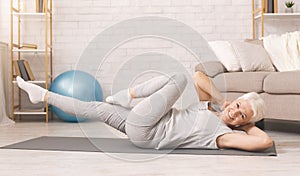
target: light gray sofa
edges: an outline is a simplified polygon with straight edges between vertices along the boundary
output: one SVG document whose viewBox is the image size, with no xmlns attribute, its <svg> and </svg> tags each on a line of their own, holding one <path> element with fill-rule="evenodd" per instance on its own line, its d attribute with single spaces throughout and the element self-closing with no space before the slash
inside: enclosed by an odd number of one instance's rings
<svg viewBox="0 0 300 176">
<path fill-rule="evenodd" d="M 286 120 L 300 124 L 300 71 L 278 72 L 228 72 L 225 68 L 220 62 L 216 61 L 197 64 L 194 71 L 200 71 L 204 73 L 210 77 L 216 85 L 219 90 L 225 95 L 227 99 L 232 100 L 245 93 L 250 92 L 255 92 L 259 93 L 266 102 L 267 108 L 265 119 L 269 119 Z M 280 127 L 280 123 L 276 125 Z"/>
</svg>

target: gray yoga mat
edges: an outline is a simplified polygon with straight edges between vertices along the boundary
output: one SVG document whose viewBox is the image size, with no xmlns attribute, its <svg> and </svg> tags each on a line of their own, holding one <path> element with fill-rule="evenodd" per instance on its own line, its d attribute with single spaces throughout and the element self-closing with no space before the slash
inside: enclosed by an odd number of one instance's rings
<svg viewBox="0 0 300 176">
<path fill-rule="evenodd" d="M 185 149 L 165 150 L 145 149 L 139 148 L 133 145 L 128 139 L 114 138 L 95 138 L 73 137 L 59 137 L 44 136 L 9 145 L 0 148 L 7 149 L 12 149 L 35 150 L 39 150 L 62 151 L 70 151 L 93 152 L 118 153 L 123 153 L 146 154 L 166 154 L 164 153 L 173 154 L 200 155 L 229 155 L 252 156 L 277 156 L 275 145 L 267 150 L 260 152 L 250 152 L 238 150 L 229 149 L 223 150 L 201 149 Z"/>
</svg>

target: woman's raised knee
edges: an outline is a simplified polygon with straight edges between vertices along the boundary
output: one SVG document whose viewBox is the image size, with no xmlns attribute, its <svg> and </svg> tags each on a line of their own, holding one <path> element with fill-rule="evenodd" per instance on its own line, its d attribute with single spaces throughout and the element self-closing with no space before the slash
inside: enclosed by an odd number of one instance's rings
<svg viewBox="0 0 300 176">
<path fill-rule="evenodd" d="M 181 73 L 177 73 L 175 74 L 171 77 L 176 83 L 180 88 L 181 90 L 185 88 L 187 84 L 187 78 L 185 74 Z"/>
</svg>

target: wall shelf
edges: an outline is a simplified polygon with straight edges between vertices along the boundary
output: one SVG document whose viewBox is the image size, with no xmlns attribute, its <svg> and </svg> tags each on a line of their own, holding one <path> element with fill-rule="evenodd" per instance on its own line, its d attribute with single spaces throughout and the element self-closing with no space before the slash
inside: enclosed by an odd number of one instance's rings
<svg viewBox="0 0 300 176">
<path fill-rule="evenodd" d="M 295 19 L 299 20 L 300 18 L 300 13 L 264 13 L 264 18 L 267 19 L 279 19 L 277 20 L 284 19 Z M 259 19 L 263 16 L 261 15 L 257 15 L 256 14 L 255 19 Z"/>
<path fill-rule="evenodd" d="M 13 52 L 30 53 L 45 53 L 46 51 L 46 49 L 13 49 Z M 51 52 L 49 50 L 46 52 Z"/>
<path fill-rule="evenodd" d="M 19 88 L 17 88 L 18 95 L 15 95 L 15 90 L 16 82 L 15 80 L 16 74 L 14 74 L 14 61 L 20 60 L 23 56 L 23 54 L 31 54 L 39 53 L 43 58 L 45 64 L 43 66 L 45 74 L 45 80 L 33 80 L 28 82 L 35 84 L 44 84 L 46 89 L 49 89 L 49 86 L 52 81 L 52 18 L 52 0 L 44 0 L 44 6 L 42 7 L 46 13 L 34 12 L 21 12 L 20 6 L 21 0 L 11 0 L 10 13 L 10 54 L 11 68 L 10 66 L 11 74 L 11 117 L 14 121 L 14 115 L 45 115 L 46 118 L 46 122 L 48 122 L 49 111 L 47 103 L 43 106 L 45 107 L 41 109 L 23 109 L 21 105 L 21 100 L 22 96 Z M 39 38 L 44 40 L 44 46 L 40 46 L 36 49 L 26 48 L 27 49 L 22 48 L 21 39 L 24 35 L 21 29 L 24 26 L 20 23 L 28 23 L 26 22 L 37 19 L 43 19 L 36 25 L 40 25 L 44 27 L 44 35 Z M 19 101 L 15 104 L 15 98 Z M 26 20 L 21 20 L 22 18 L 26 18 Z M 17 8 L 14 7 L 16 4 Z M 13 3 L 16 1 L 18 3 Z M 16 42 L 13 41 L 16 40 Z"/>
<path fill-rule="evenodd" d="M 43 17 L 49 13 L 36 13 L 22 12 L 23 13 L 15 12 L 11 13 L 15 16 L 31 16 L 35 17 L 33 16 L 39 17 Z"/>
<path fill-rule="evenodd" d="M 264 38 L 265 20 L 299 20 L 300 18 L 300 13 L 277 13 L 278 10 L 278 7 L 274 5 L 274 10 L 276 13 L 266 13 L 265 2 L 265 0 L 260 0 L 260 2 L 259 7 L 256 7 L 255 0 L 252 0 L 252 37 L 253 39 L 260 38 L 256 36 L 256 27 L 255 22 L 259 20 L 260 20 L 261 24 L 261 27 L 260 36 Z M 277 0 L 275 0 L 274 3 L 278 5 L 278 4 Z"/>
<path fill-rule="evenodd" d="M 42 109 L 36 110 L 28 110 L 24 109 L 26 110 L 20 110 L 14 111 L 14 114 L 17 115 L 45 115 L 48 113 L 46 112 Z"/>
<path fill-rule="evenodd" d="M 43 80 L 37 80 L 35 81 L 28 81 L 26 82 L 37 84 L 45 84 L 47 82 Z M 18 82 L 14 81 L 12 82 L 15 84 Z"/>
</svg>

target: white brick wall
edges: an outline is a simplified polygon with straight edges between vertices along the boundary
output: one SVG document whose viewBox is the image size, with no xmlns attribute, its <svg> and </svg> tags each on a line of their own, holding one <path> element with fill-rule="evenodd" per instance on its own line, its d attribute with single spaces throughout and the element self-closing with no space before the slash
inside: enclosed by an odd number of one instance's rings
<svg viewBox="0 0 300 176">
<path fill-rule="evenodd" d="M 155 16 L 168 17 L 177 20 L 186 24 L 197 31 L 207 40 L 242 40 L 246 38 L 251 38 L 251 0 L 67 0 L 59 1 L 53 0 L 53 45 L 54 49 L 53 54 L 54 74 L 55 76 L 65 71 L 76 68 L 77 62 L 83 51 L 92 39 L 105 29 L 124 20 L 142 16 Z M 148 52 L 158 52 L 167 54 L 177 59 L 181 62 L 189 73 L 192 73 L 193 68 L 196 63 L 190 53 L 183 48 L 173 43 L 163 40 L 145 38 L 142 39 L 130 41 L 119 46 L 108 56 L 109 61 L 105 64 L 107 65 L 97 72 L 97 78 L 102 84 L 104 90 L 104 94 L 107 95 L 112 82 L 112 73 L 123 63 L 138 54 Z M 266 34 L 273 33 L 281 33 L 288 31 L 299 30 L 300 26 L 299 19 L 292 22 L 286 21 L 266 21 Z M 9 42 L 9 1 L 0 1 L 0 41 Z M 35 24 L 24 26 L 23 33 L 27 33 L 24 39 L 30 42 L 43 43 L 38 41 L 38 36 L 44 32 L 36 31 L 39 21 Z M 38 76 L 42 77 L 41 61 L 31 61 L 35 71 Z M 27 10 L 34 9 L 30 4 L 32 0 L 26 0 Z M 296 10 L 300 11 L 300 0 L 295 0 L 297 5 Z M 41 57 L 40 55 L 25 55 L 29 58 L 36 58 Z"/>
</svg>

